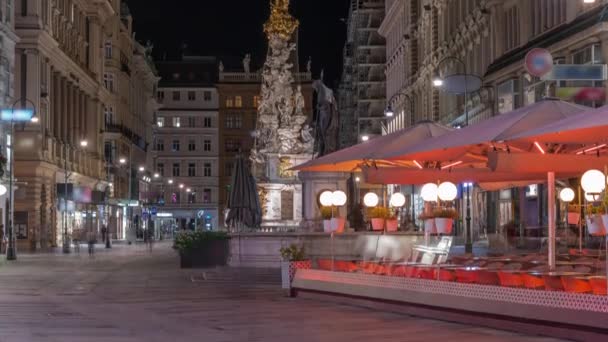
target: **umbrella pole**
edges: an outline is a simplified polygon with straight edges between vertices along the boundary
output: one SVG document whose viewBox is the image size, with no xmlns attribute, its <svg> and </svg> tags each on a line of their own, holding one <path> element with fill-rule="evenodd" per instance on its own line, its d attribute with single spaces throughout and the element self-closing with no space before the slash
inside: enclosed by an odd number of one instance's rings
<svg viewBox="0 0 608 342">
<path fill-rule="evenodd" d="M 581 191 L 581 187 L 579 184 L 578 189 L 578 201 L 579 205 L 578 209 L 579 213 L 578 232 L 579 238 L 579 253 L 583 254 L 582 253 L 582 217 L 583 212 L 582 211 L 582 202 Z"/>
<path fill-rule="evenodd" d="M 551 271 L 555 270 L 556 262 L 556 233 L 555 210 L 555 172 L 548 172 L 547 176 L 548 194 L 548 254 L 549 268 Z"/>
</svg>

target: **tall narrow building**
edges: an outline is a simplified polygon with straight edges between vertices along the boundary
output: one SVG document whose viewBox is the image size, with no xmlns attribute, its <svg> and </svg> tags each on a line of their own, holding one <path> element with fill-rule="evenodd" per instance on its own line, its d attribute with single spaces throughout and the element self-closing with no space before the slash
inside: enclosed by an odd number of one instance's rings
<svg viewBox="0 0 608 342">
<path fill-rule="evenodd" d="M 156 225 L 164 234 L 171 234 L 174 229 L 195 229 L 216 230 L 222 222 L 218 211 L 220 166 L 218 155 L 220 148 L 218 136 L 220 121 L 218 114 L 218 93 L 215 83 L 217 76 L 217 61 L 215 57 L 193 56 L 184 56 L 180 61 L 165 61 L 157 63 L 161 79 L 158 90 L 157 97 L 162 106 L 156 115 L 153 152 L 152 156 L 154 165 L 154 189 L 156 196 L 155 204 L 158 211 Z"/>
<path fill-rule="evenodd" d="M 340 141 L 341 147 L 346 147 L 356 144 L 365 136 L 369 138 L 382 134 L 384 125 L 385 93 L 386 80 L 385 73 L 386 53 L 385 40 L 378 32 L 385 14 L 385 0 L 353 0 L 351 2 L 347 24 L 347 40 L 344 50 L 344 68 L 339 89 L 338 97 L 340 114 Z"/>
</svg>

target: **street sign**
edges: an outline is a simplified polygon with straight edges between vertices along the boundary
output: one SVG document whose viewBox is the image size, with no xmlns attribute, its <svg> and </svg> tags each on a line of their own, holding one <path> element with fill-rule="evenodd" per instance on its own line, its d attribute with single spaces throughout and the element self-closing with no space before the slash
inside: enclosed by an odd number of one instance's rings
<svg viewBox="0 0 608 342">
<path fill-rule="evenodd" d="M 197 218 L 199 219 L 203 219 L 204 215 L 205 215 L 205 211 L 203 210 L 201 210 L 197 212 Z"/>
<path fill-rule="evenodd" d="M 534 48 L 528 52 L 525 58 L 525 63 L 526 69 L 530 75 L 540 77 L 546 74 L 551 71 L 554 66 L 553 63 L 553 59 L 551 54 L 548 50 L 539 48 Z"/>
<path fill-rule="evenodd" d="M 552 70 L 548 72 L 541 77 L 542 80 L 553 81 L 561 80 L 578 81 L 605 81 L 608 77 L 607 65 L 603 64 L 575 65 L 565 65 L 555 65 Z"/>
<path fill-rule="evenodd" d="M 34 109 L 2 109 L 0 112 L 0 119 L 3 121 L 9 121 L 18 122 L 31 121 L 34 114 Z"/>
<path fill-rule="evenodd" d="M 151 215 L 157 215 L 158 211 L 158 208 L 156 207 L 151 207 L 150 210 Z"/>
<path fill-rule="evenodd" d="M 560 87 L 556 89 L 556 96 L 561 99 L 565 100 L 588 101 L 601 101 L 605 100 L 606 96 L 606 92 L 605 88 L 601 87 Z"/>
</svg>

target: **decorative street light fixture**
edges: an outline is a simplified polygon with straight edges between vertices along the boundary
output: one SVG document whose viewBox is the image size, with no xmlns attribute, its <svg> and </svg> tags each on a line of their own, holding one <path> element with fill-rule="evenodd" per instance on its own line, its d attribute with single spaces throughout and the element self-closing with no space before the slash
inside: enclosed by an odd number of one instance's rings
<svg viewBox="0 0 608 342">
<path fill-rule="evenodd" d="M 0 111 L 0 120 L 10 122 L 10 139 L 7 139 L 7 144 L 10 154 L 8 159 L 10 164 L 9 173 L 9 186 L 8 190 L 9 194 L 9 201 L 7 206 L 8 213 L 9 211 L 7 228 L 8 242 L 6 256 L 7 260 L 16 260 L 16 245 L 13 221 L 14 212 L 13 211 L 13 194 L 14 172 L 14 148 L 13 144 L 14 138 L 14 128 L 15 122 L 27 122 L 38 123 L 39 119 L 35 109 L 35 104 L 31 101 L 24 98 L 20 98 L 13 103 L 10 109 L 4 109 Z M 33 106 L 30 108 L 26 108 L 29 102 Z M 22 108 L 17 108 L 18 103 Z"/>
<path fill-rule="evenodd" d="M 438 198 L 438 188 L 437 184 L 433 183 L 428 183 L 424 185 L 423 184 L 420 195 L 425 202 L 437 202 Z"/>
<path fill-rule="evenodd" d="M 370 207 L 369 208 L 377 206 L 379 202 L 379 198 L 377 194 L 372 192 L 370 192 L 365 195 L 363 200 L 366 207 Z"/>
<path fill-rule="evenodd" d="M 391 97 L 387 103 L 388 103 L 387 107 L 385 110 L 385 116 L 388 117 L 393 117 L 394 115 L 394 111 L 392 107 L 392 104 L 394 100 L 400 96 L 402 96 L 409 102 L 410 106 L 410 112 L 411 117 L 410 124 L 413 125 L 415 124 L 415 118 L 414 109 L 415 107 L 413 98 L 411 97 L 407 94 L 403 92 L 399 92 Z"/>
</svg>

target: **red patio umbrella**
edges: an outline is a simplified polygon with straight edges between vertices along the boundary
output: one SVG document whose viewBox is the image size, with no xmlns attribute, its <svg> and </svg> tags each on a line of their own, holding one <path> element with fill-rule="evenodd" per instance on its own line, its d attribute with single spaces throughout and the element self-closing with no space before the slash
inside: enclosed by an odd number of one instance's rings
<svg viewBox="0 0 608 342">
<path fill-rule="evenodd" d="M 303 171 L 332 172 L 350 172 L 359 168 L 361 164 L 372 161 L 377 165 L 388 166 L 414 166 L 411 161 L 393 161 L 383 160 L 376 155 L 386 149 L 396 148 L 396 146 L 407 147 L 417 144 L 430 141 L 432 139 L 444 135 L 454 129 L 435 123 L 429 121 L 425 121 L 418 124 L 407 129 L 402 130 L 344 149 L 335 152 L 294 167 L 293 170 Z"/>
<path fill-rule="evenodd" d="M 522 144 L 512 138 L 526 132 L 575 115 L 591 108 L 574 104 L 550 98 L 518 109 L 508 113 L 501 114 L 481 122 L 443 135 L 425 143 L 408 146 L 393 145 L 376 154 L 378 158 L 389 160 L 405 160 L 430 161 L 444 163 L 456 162 L 466 158 L 477 158 L 484 160 L 488 151 L 500 149 L 518 151 L 525 151 L 530 149 L 531 145 L 528 141 Z"/>
</svg>

